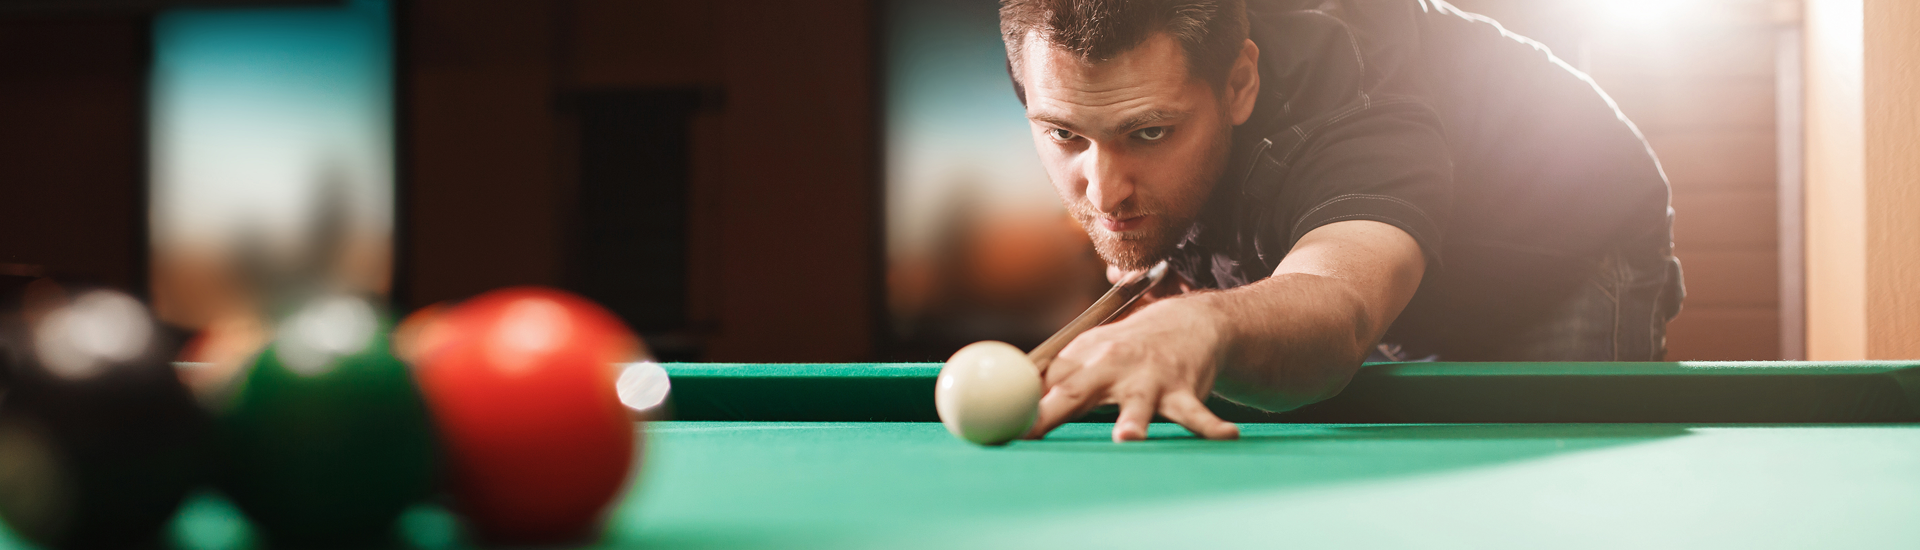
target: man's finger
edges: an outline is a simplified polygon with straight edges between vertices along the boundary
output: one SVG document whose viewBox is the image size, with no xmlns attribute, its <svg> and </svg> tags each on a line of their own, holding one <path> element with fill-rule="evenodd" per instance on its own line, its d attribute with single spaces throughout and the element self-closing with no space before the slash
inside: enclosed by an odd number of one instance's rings
<svg viewBox="0 0 1920 550">
<path fill-rule="evenodd" d="M 1236 424 L 1222 420 L 1205 407 L 1199 399 L 1189 393 L 1182 391 L 1166 395 L 1160 399 L 1159 406 L 1160 412 L 1170 419 L 1191 431 L 1207 439 L 1219 440 L 1224 439 L 1238 439 L 1239 430 Z"/>
<path fill-rule="evenodd" d="M 1043 391 L 1051 389 L 1072 376 L 1082 368 L 1083 364 L 1078 360 L 1064 354 L 1063 349 L 1063 355 L 1057 356 L 1053 360 L 1042 373 Z"/>
<path fill-rule="evenodd" d="M 1084 414 L 1101 403 L 1102 396 L 1080 389 L 1076 384 L 1064 384 L 1048 390 L 1041 400 L 1035 424 L 1023 438 L 1028 439 L 1038 439 L 1062 424 Z"/>
<path fill-rule="evenodd" d="M 1155 412 L 1157 400 L 1151 393 L 1142 396 L 1125 398 L 1119 402 L 1119 415 L 1115 422 L 1112 437 L 1114 442 L 1137 441 L 1146 439 L 1148 426 Z"/>
</svg>

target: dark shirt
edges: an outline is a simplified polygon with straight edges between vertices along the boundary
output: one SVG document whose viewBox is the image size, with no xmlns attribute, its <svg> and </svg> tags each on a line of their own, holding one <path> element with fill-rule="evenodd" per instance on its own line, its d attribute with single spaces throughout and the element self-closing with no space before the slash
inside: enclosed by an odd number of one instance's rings
<svg viewBox="0 0 1920 550">
<path fill-rule="evenodd" d="M 1201 287 L 1234 288 L 1267 277 L 1302 235 L 1326 223 L 1370 219 L 1396 226 L 1411 235 L 1428 259 L 1427 273 L 1418 292 L 1388 333 L 1388 341 L 1408 343 L 1415 354 L 1456 352 L 1547 314 L 1611 254 L 1651 257 L 1671 255 L 1671 213 L 1666 179 L 1641 135 L 1589 78 L 1551 55 L 1544 46 L 1504 30 L 1497 23 L 1433 0 L 1248 0 L 1250 37 L 1260 48 L 1261 92 L 1250 120 L 1235 130 L 1234 152 L 1201 217 L 1171 259 L 1176 270 Z"/>
</svg>

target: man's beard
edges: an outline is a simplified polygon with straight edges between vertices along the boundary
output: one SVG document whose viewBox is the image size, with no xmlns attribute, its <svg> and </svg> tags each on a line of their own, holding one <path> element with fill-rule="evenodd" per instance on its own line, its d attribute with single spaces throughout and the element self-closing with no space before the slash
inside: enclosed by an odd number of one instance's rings
<svg viewBox="0 0 1920 550">
<path fill-rule="evenodd" d="M 1186 236 L 1212 193 L 1215 182 L 1224 169 L 1228 135 L 1222 135 L 1208 155 L 1206 161 L 1208 165 L 1197 173 L 1196 177 L 1177 186 L 1176 203 L 1148 199 L 1137 194 L 1124 202 L 1110 215 L 1103 216 L 1086 200 L 1068 201 L 1067 209 L 1088 234 L 1099 256 L 1109 264 L 1128 271 L 1148 268 L 1168 257 Z M 1145 226 L 1126 235 L 1117 234 L 1103 229 L 1098 225 L 1102 217 L 1126 219 L 1142 215 L 1150 216 Z"/>
<path fill-rule="evenodd" d="M 1143 201 L 1137 197 L 1127 200 L 1112 217 L 1124 219 L 1142 215 L 1151 215 L 1144 227 L 1124 235 L 1105 230 L 1099 227 L 1100 216 L 1086 200 L 1069 204 L 1069 211 L 1088 234 L 1099 256 L 1107 263 L 1125 270 L 1145 269 L 1166 258 L 1186 235 L 1197 214 L 1171 208 L 1166 203 Z"/>
</svg>

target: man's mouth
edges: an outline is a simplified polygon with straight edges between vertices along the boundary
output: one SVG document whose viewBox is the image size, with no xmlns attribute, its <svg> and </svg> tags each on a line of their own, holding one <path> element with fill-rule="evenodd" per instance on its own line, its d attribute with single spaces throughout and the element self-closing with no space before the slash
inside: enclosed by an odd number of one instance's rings
<svg viewBox="0 0 1920 550">
<path fill-rule="evenodd" d="M 1103 217 L 1099 218 L 1099 223 L 1102 229 L 1107 231 L 1116 233 L 1125 232 L 1140 228 L 1143 226 L 1148 217 L 1147 215 L 1139 215 L 1131 217 L 1115 219 L 1115 218 Z"/>
</svg>

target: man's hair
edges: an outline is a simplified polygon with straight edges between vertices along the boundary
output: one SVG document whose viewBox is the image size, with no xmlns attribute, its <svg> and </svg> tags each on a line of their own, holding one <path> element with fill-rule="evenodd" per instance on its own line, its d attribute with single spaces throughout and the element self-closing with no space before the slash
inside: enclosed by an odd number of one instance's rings
<svg viewBox="0 0 1920 550">
<path fill-rule="evenodd" d="M 1007 49 L 1008 67 L 1016 92 L 1023 104 L 1026 100 L 1019 69 L 1030 34 L 1051 46 L 1073 53 L 1084 62 L 1097 63 L 1111 59 L 1138 46 L 1156 32 L 1165 32 L 1178 41 L 1186 55 L 1189 72 L 1221 90 L 1247 36 L 1247 20 L 1243 0 L 1002 0 L 1000 11 L 1001 33 Z"/>
</svg>

